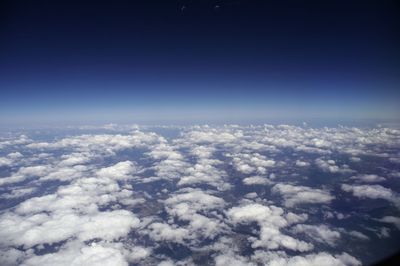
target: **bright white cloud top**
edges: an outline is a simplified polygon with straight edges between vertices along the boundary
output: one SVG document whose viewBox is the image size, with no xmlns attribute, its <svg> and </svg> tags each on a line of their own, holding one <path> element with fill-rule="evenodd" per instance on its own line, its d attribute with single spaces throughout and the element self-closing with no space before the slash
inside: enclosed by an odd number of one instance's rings
<svg viewBox="0 0 400 266">
<path fill-rule="evenodd" d="M 283 265 L 355 265 L 368 264 L 396 250 L 400 233 L 400 164 L 400 130 L 388 128 L 314 128 L 284 125 L 240 126 L 235 125 L 217 126 L 157 127 L 109 125 L 105 127 L 86 127 L 51 131 L 44 140 L 37 131 L 9 132 L 0 135 L 0 265 L 7 265 Z M 368 255 L 373 246 L 376 258 Z"/>
</svg>

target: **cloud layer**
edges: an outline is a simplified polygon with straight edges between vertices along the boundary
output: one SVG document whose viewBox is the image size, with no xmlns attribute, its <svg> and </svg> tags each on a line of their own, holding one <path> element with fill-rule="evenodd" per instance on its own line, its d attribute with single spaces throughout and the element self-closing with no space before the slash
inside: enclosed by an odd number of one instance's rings
<svg viewBox="0 0 400 266">
<path fill-rule="evenodd" d="M 398 186 L 399 166 L 400 131 L 389 128 L 315 128 L 280 125 L 240 126 L 234 125 L 218 126 L 155 127 L 114 125 L 100 128 L 90 127 L 75 128 L 74 134 L 66 136 L 61 129 L 50 137 L 38 139 L 34 132 L 14 132 L 0 138 L 0 260 L 2 265 L 189 265 L 195 264 L 226 265 L 357 265 L 373 262 L 350 247 L 357 244 L 369 249 L 374 242 L 396 237 L 399 233 L 400 201 Z"/>
</svg>

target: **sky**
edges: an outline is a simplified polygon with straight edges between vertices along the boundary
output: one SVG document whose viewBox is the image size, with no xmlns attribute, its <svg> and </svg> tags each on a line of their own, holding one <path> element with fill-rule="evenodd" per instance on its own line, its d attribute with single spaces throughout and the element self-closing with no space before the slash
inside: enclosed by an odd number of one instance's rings
<svg viewBox="0 0 400 266">
<path fill-rule="evenodd" d="M 400 86 L 400 27 L 399 5 L 392 1 L 196 1 L 100 1 L 83 3 L 79 1 L 3 1 L 0 7 L 0 123 L 25 125 L 43 123 L 152 122 L 254 121 L 295 119 L 397 119 L 399 114 Z"/>
</svg>

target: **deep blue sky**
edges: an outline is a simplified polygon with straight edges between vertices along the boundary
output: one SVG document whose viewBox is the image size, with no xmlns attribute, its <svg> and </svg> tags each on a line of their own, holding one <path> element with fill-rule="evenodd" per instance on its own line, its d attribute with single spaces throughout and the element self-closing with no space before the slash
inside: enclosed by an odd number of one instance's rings
<svg viewBox="0 0 400 266">
<path fill-rule="evenodd" d="M 11 1 L 0 6 L 0 88 L 1 92 L 0 123 L 92 122 L 134 122 L 183 120 L 196 122 L 202 120 L 239 120 L 293 118 L 398 118 L 400 94 L 400 22 L 399 7 L 395 1 L 327 1 L 152 1 L 86 1 Z"/>
</svg>

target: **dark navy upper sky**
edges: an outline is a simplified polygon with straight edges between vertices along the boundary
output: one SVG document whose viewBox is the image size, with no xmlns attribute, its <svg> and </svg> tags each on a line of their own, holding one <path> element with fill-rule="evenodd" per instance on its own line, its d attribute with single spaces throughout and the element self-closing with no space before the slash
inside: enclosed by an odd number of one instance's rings
<svg viewBox="0 0 400 266">
<path fill-rule="evenodd" d="M 400 95 L 400 23 L 399 6 L 393 1 L 195 1 L 147 1 L 9 1 L 0 5 L 0 88 L 1 92 L 0 123 L 55 122 L 134 122 L 182 120 L 194 121 L 207 120 L 236 120 L 282 118 L 397 118 Z"/>
</svg>

